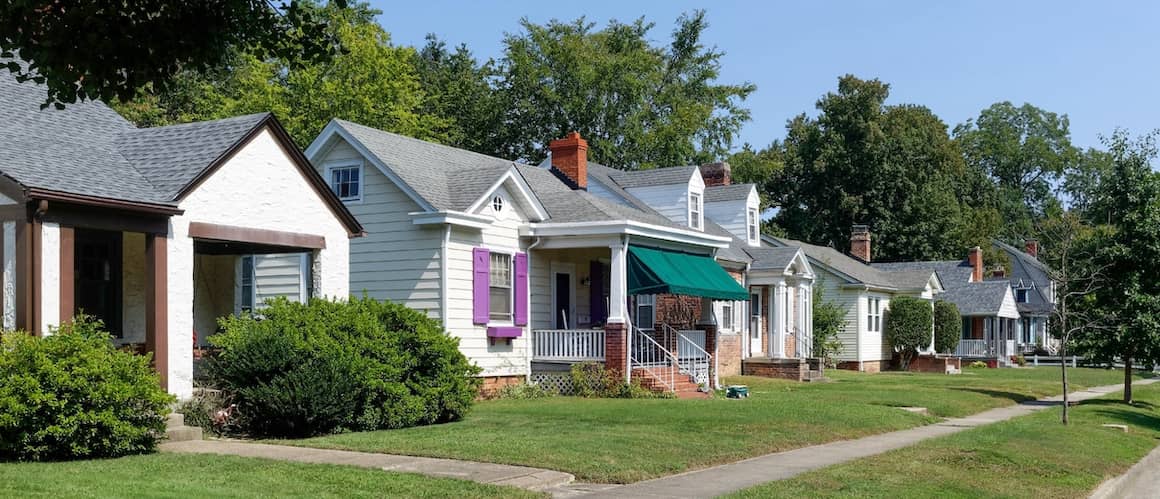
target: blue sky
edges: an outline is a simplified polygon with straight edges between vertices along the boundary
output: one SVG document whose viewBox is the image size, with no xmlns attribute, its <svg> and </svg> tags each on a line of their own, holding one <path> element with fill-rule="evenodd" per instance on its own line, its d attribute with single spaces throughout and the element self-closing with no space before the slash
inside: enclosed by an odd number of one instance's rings
<svg viewBox="0 0 1160 499">
<path fill-rule="evenodd" d="M 657 24 L 650 35 L 656 43 L 667 43 L 676 18 L 683 12 L 705 7 L 710 25 L 703 41 L 726 52 L 721 82 L 753 81 L 758 89 L 746 102 L 754 117 L 743 129 L 740 141 L 762 146 L 784 135 L 785 120 L 801 112 L 814 113 L 814 103 L 823 93 L 835 89 L 838 75 L 849 73 L 865 78 L 877 77 L 891 84 L 891 102 L 927 105 L 952 128 L 996 101 L 1026 102 L 1070 117 L 1073 142 L 1083 147 L 1099 145 L 1098 137 L 1120 126 L 1138 134 L 1160 127 L 1160 65 L 1156 64 L 1160 53 L 1160 2 L 983 1 L 969 2 L 774 2 L 604 1 L 544 2 L 540 1 L 458 2 L 439 0 L 392 3 L 376 0 L 371 3 L 384 12 L 379 19 L 398 44 L 421 45 L 426 33 L 435 33 L 452 45 L 465 43 L 481 58 L 500 56 L 503 33 L 518 31 L 518 20 L 523 16 L 540 23 L 553 19 L 569 20 L 584 16 L 602 26 L 609 18 L 627 21 L 642 16 Z"/>
</svg>

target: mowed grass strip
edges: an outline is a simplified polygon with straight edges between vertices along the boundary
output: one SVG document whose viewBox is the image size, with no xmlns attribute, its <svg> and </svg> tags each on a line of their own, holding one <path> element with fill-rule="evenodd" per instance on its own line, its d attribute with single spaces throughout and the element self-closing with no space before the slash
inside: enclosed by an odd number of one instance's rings
<svg viewBox="0 0 1160 499">
<path fill-rule="evenodd" d="M 245 498 L 340 498 L 401 497 L 434 498 L 546 497 L 540 494 L 520 489 L 479 484 L 472 482 L 344 466 L 295 463 L 229 456 L 174 454 L 161 453 L 115 459 L 44 463 L 0 463 L 0 497 L 89 498 L 173 498 L 196 497 Z"/>
<path fill-rule="evenodd" d="M 834 382 L 809 384 L 754 377 L 729 378 L 727 384 L 748 384 L 751 395 L 747 400 L 627 400 L 560 398 L 529 400 L 505 400 L 480 403 L 463 422 L 396 430 L 344 434 L 276 443 L 326 448 L 450 458 L 538 467 L 574 473 L 580 481 L 604 483 L 629 483 L 786 450 L 929 424 L 938 419 L 900 411 L 897 406 L 926 406 L 935 417 L 962 416 L 1021 401 L 1059 393 L 1058 369 L 971 370 L 961 375 L 894 373 L 867 374 L 828 370 Z M 1076 368 L 1070 372 L 1074 388 L 1119 383 L 1123 372 Z"/>
<path fill-rule="evenodd" d="M 1129 406 L 1118 401 L 1119 394 L 1087 401 L 1073 408 L 1070 414 L 1071 424 L 1066 427 L 1059 424 L 1060 409 L 1056 408 L 921 443 L 914 446 L 804 474 L 797 477 L 752 488 L 731 496 L 735 498 L 819 497 L 826 498 L 858 497 L 957 498 L 997 497 L 1024 498 L 1084 498 L 1104 480 L 1121 474 L 1155 447 L 1160 431 L 1160 415 L 1156 408 L 1160 401 L 1160 386 L 1150 385 L 1134 390 L 1137 405 Z M 1129 426 L 1128 433 L 1100 426 L 1109 423 Z"/>
</svg>

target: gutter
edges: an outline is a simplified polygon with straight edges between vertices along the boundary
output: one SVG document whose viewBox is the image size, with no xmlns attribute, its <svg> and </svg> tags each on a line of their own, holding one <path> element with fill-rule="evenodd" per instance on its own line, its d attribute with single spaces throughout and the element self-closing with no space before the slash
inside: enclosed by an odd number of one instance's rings
<svg viewBox="0 0 1160 499">
<path fill-rule="evenodd" d="M 92 196 L 35 188 L 26 189 L 26 198 L 71 203 L 106 208 L 120 209 L 167 216 L 183 215 L 184 210 L 175 206 L 161 203 L 139 202 Z"/>
</svg>

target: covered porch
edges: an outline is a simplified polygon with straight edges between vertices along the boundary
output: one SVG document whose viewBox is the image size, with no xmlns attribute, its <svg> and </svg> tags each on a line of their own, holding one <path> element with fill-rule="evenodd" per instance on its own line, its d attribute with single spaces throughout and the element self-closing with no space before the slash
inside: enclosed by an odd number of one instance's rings
<svg viewBox="0 0 1160 499">
<path fill-rule="evenodd" d="M 997 359 L 1000 365 L 1009 365 L 1011 357 L 1023 353 L 1019 350 L 1017 340 L 1018 336 L 1017 329 L 1018 317 L 988 316 L 963 316 L 962 336 L 958 345 L 952 355 L 966 359 Z"/>
</svg>

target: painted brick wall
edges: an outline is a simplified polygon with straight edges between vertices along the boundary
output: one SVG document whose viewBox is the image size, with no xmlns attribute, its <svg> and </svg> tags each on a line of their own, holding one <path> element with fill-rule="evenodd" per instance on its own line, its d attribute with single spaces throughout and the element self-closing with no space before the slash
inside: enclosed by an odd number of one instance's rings
<svg viewBox="0 0 1160 499">
<path fill-rule="evenodd" d="M 719 376 L 734 376 L 741 373 L 741 365 L 742 343 L 740 335 L 720 335 L 718 338 L 718 360 Z"/>
</svg>

